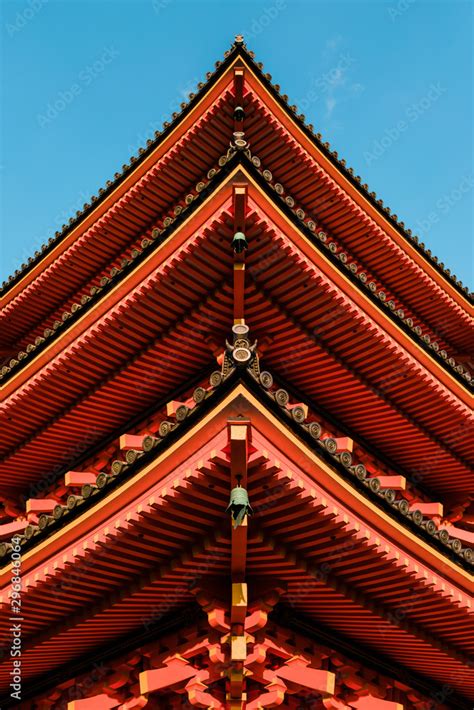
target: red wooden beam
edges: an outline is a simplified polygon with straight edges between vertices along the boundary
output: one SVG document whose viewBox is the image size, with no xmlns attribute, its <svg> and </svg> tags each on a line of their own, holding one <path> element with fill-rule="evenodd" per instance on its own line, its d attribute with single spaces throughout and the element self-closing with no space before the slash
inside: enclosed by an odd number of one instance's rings
<svg viewBox="0 0 474 710">
<path fill-rule="evenodd" d="M 245 252 L 234 253 L 234 324 L 241 324 L 245 322 L 244 317 L 245 281 Z M 245 218 L 247 207 L 247 183 L 237 183 L 233 185 L 233 204 L 234 226 L 234 233 L 241 232 L 245 234 Z"/>
<path fill-rule="evenodd" d="M 67 710 L 105 710 L 118 707 L 121 702 L 111 698 L 105 694 L 101 694 L 89 698 L 85 698 L 69 702 L 67 706 Z"/>
<path fill-rule="evenodd" d="M 24 531 L 28 524 L 28 520 L 17 520 L 12 522 L 0 525 L 0 540 L 10 540 L 15 534 L 20 533 Z"/>
<path fill-rule="evenodd" d="M 309 667 L 309 661 L 300 656 L 295 656 L 287 660 L 283 666 L 275 670 L 276 675 L 286 681 L 292 682 L 320 693 L 333 696 L 335 687 L 335 674 L 328 671 L 314 669 Z"/>
<path fill-rule="evenodd" d="M 26 513 L 49 513 L 53 511 L 58 502 L 52 499 L 28 499 L 26 502 Z"/>
<path fill-rule="evenodd" d="M 65 474 L 64 481 L 64 485 L 67 487 L 78 487 L 87 484 L 95 484 L 97 476 L 97 473 L 89 472 L 70 471 Z"/>
<path fill-rule="evenodd" d="M 243 106 L 243 94 L 245 74 L 245 70 L 244 66 L 234 66 L 234 86 L 235 106 Z M 235 129 L 238 130 L 242 130 L 241 126 L 240 128 Z M 242 124 L 243 120 L 239 123 Z"/>
<path fill-rule="evenodd" d="M 239 480 L 241 486 L 247 488 L 247 465 L 249 453 L 250 435 L 250 421 L 242 419 L 232 419 L 228 421 L 228 433 L 230 449 L 231 475 L 231 488 L 237 487 Z M 240 479 L 236 479 L 238 475 Z"/>
<path fill-rule="evenodd" d="M 231 648 L 230 693 L 230 698 L 232 707 L 238 707 L 243 698 L 244 684 L 243 663 L 247 656 L 247 642 L 244 626 L 248 602 L 248 592 L 245 577 L 247 549 L 247 524 L 248 520 L 247 515 L 239 526 L 231 528 L 231 573 L 232 587 L 231 610 L 231 627 L 230 644 Z M 228 430 L 231 466 L 231 488 L 238 484 L 247 489 L 248 464 L 250 436 L 250 421 L 229 421 Z"/>
<path fill-rule="evenodd" d="M 178 654 L 166 660 L 163 668 L 141 672 L 139 676 L 140 692 L 144 694 L 170 687 L 178 684 L 180 685 L 196 675 L 196 669 L 185 659 Z"/>
<path fill-rule="evenodd" d="M 354 710 L 404 710 L 404 705 L 401 703 L 392 701 L 388 701 L 369 695 L 360 698 L 354 701 L 350 701 L 350 707 L 354 708 Z"/>
<path fill-rule="evenodd" d="M 135 450 L 142 450 L 143 435 L 135 435 L 125 434 L 120 437 L 119 442 L 119 446 L 122 451 Z"/>
<path fill-rule="evenodd" d="M 234 318 L 234 324 L 245 324 L 245 301 L 244 297 L 245 291 L 245 264 L 243 260 L 237 260 L 237 257 L 234 262 L 233 270 L 234 278 L 234 310 L 233 314 Z"/>
<path fill-rule="evenodd" d="M 398 475 L 389 476 L 383 475 L 379 476 L 375 476 L 380 482 L 381 488 L 390 488 L 394 490 L 406 490 L 406 480 L 404 476 Z"/>
<path fill-rule="evenodd" d="M 429 517 L 442 517 L 443 513 L 443 507 L 442 503 L 436 502 L 413 502 L 410 507 L 410 511 L 418 509 L 424 516 Z M 456 537 L 453 531 L 453 536 Z"/>
<path fill-rule="evenodd" d="M 247 209 L 248 195 L 248 186 L 246 182 L 237 182 L 233 184 L 233 193 L 232 198 L 234 221 L 234 227 L 235 231 L 245 231 L 245 218 Z"/>
<path fill-rule="evenodd" d="M 323 442 L 327 439 L 333 439 L 336 444 L 336 448 L 335 452 L 340 453 L 344 451 L 351 452 L 353 451 L 353 440 L 348 437 L 333 437 L 330 433 L 326 432 L 321 439 Z M 300 406 L 305 406 L 307 411 L 306 405 L 297 405 Z"/>
</svg>

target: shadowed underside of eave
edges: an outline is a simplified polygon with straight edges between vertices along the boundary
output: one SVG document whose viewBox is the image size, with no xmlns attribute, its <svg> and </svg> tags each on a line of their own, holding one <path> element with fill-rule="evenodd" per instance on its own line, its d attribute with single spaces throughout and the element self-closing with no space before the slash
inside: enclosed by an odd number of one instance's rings
<svg viewBox="0 0 474 710">
<path fill-rule="evenodd" d="M 213 365 L 214 353 L 221 349 L 232 321 L 232 214 L 228 206 L 220 213 L 212 213 L 200 232 L 190 230 L 194 244 L 184 245 L 184 251 L 171 251 L 165 275 L 146 290 L 139 282 L 145 278 L 142 266 L 133 264 L 115 279 L 118 285 L 136 273 L 139 297 L 105 316 L 106 327 L 97 328 L 93 337 L 78 339 L 73 357 L 48 367 L 48 376 L 37 390 L 42 405 L 37 406 L 33 389 L 28 388 L 22 407 L 4 429 L 6 473 L 16 470 L 15 481 L 34 483 L 42 466 L 73 464 L 75 443 L 88 433 L 88 445 L 98 442 L 109 432 L 124 425 L 128 418 Z M 264 361 L 286 382 L 295 386 L 302 396 L 325 408 L 344 426 L 388 457 L 405 472 L 417 472 L 421 465 L 422 484 L 443 495 L 452 493 L 454 481 L 459 494 L 470 491 L 471 477 L 464 463 L 472 446 L 467 427 L 455 423 L 456 410 L 449 411 L 444 400 L 438 412 L 423 381 L 395 362 L 390 349 L 376 356 L 377 343 L 362 320 L 357 322 L 352 312 L 341 305 L 330 281 L 323 285 L 316 269 L 314 279 L 299 254 L 253 202 L 248 217 L 247 232 L 250 248 L 247 254 L 246 317 L 254 335 L 259 339 Z M 171 249 L 178 232 L 170 232 L 169 241 L 158 242 L 137 258 L 149 260 L 163 248 Z M 92 298 L 90 305 L 106 303 L 115 280 Z M 212 191 L 193 215 L 214 199 Z"/>
<path fill-rule="evenodd" d="M 396 563 L 396 558 L 386 557 L 357 537 L 357 529 L 343 521 L 343 510 L 338 511 L 291 475 L 285 464 L 286 445 L 276 460 L 272 452 L 273 442 L 261 440 L 260 434 L 253 439 L 255 452 L 250 458 L 248 489 L 255 515 L 250 519 L 247 569 L 250 585 L 266 577 L 281 580 L 286 588 L 285 599 L 294 611 L 303 614 L 339 633 L 382 653 L 403 665 L 441 684 L 456 676 L 455 687 L 468 698 L 473 691 L 467 665 L 463 668 L 461 650 L 473 646 L 462 607 L 453 606 L 444 591 L 434 592 L 421 576 L 417 582 Z M 98 528 L 94 543 L 83 549 L 76 542 L 73 574 L 61 565 L 51 574 L 36 576 L 34 584 L 25 585 L 23 614 L 25 618 L 23 662 L 25 678 L 31 679 L 44 671 L 45 658 L 52 669 L 96 647 L 98 637 L 111 640 L 138 627 L 153 610 L 172 607 L 178 609 L 193 599 L 185 580 L 192 580 L 204 564 L 203 585 L 208 574 L 217 593 L 217 578 L 227 579 L 231 550 L 227 506 L 230 465 L 220 451 L 226 443 L 226 434 L 221 440 L 213 439 L 205 450 L 197 449 L 189 459 L 189 469 L 172 472 L 162 483 L 161 496 L 155 494 L 127 517 L 125 509 L 105 537 Z M 406 598 L 407 620 L 395 625 L 390 614 L 394 585 L 399 602 Z M 325 576 L 315 573 L 325 561 Z M 87 603 L 86 614 L 80 610 Z"/>
</svg>

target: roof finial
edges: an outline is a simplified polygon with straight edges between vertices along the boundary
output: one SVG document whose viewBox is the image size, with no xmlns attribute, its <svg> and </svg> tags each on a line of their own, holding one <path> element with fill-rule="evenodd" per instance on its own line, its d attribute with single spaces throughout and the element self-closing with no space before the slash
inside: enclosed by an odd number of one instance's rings
<svg viewBox="0 0 474 710">
<path fill-rule="evenodd" d="M 240 34 L 239 34 L 235 36 L 235 44 L 238 45 L 242 45 L 244 42 L 244 36 Z"/>
</svg>

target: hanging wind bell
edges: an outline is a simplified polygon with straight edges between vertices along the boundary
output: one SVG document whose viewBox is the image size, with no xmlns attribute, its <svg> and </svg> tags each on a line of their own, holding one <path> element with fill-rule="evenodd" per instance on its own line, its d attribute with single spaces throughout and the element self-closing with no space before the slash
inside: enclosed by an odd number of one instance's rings
<svg viewBox="0 0 474 710">
<path fill-rule="evenodd" d="M 226 512 L 230 510 L 234 529 L 242 524 L 245 515 L 251 515 L 253 512 L 249 502 L 248 491 L 239 484 L 231 490 L 229 505 L 226 510 Z"/>
</svg>

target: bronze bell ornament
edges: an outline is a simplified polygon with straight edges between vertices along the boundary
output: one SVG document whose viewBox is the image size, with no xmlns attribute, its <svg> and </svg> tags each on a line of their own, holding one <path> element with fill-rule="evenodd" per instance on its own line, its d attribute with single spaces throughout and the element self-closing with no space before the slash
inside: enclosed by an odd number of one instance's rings
<svg viewBox="0 0 474 710">
<path fill-rule="evenodd" d="M 246 489 L 239 485 L 238 485 L 231 490 L 229 505 L 226 510 L 226 512 L 230 510 L 234 529 L 242 524 L 245 515 L 251 515 L 253 511 L 250 505 L 248 493 Z"/>
<path fill-rule="evenodd" d="M 240 254 L 249 247 L 248 245 L 246 237 L 244 233 L 238 230 L 234 235 L 232 242 L 233 249 L 236 254 Z"/>
</svg>

